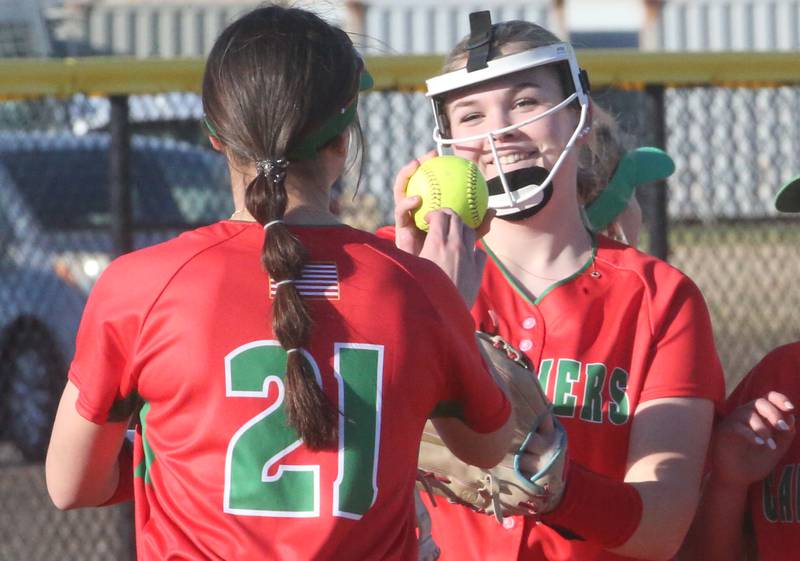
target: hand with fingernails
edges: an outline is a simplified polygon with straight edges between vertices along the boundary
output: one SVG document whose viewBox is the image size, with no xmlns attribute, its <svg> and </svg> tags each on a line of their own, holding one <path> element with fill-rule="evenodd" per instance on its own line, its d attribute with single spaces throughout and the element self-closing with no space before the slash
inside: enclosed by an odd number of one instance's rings
<svg viewBox="0 0 800 561">
<path fill-rule="evenodd" d="M 747 486 L 763 479 L 769 474 L 788 449 L 796 433 L 794 406 L 784 394 L 772 391 L 762 397 L 741 405 L 726 416 L 716 429 L 712 446 L 713 460 L 713 476 L 721 483 L 732 486 Z"/>
<path fill-rule="evenodd" d="M 425 218 L 429 225 L 429 229 L 427 233 L 416 227 L 412 213 L 423 202 L 420 196 L 406 197 L 406 187 L 409 179 L 423 162 L 436 156 L 436 151 L 430 151 L 420 158 L 411 161 L 400 170 L 395 180 L 393 191 L 395 206 L 395 242 L 397 247 L 409 253 L 431 260 L 442 268 L 459 290 L 469 308 L 474 303 L 481 283 L 483 269 L 486 261 L 486 253 L 476 246 L 476 241 L 489 231 L 491 220 L 494 216 L 494 211 L 490 209 L 479 227 L 474 230 L 465 224 L 458 214 L 450 209 L 444 208 L 428 213 Z"/>
</svg>

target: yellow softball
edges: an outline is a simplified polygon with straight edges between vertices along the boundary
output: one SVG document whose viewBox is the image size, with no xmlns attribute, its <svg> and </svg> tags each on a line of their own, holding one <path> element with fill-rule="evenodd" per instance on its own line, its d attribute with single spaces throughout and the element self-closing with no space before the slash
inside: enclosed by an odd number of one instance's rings
<svg viewBox="0 0 800 561">
<path fill-rule="evenodd" d="M 449 208 L 456 212 L 466 224 L 473 228 L 478 227 L 482 222 L 488 207 L 488 189 L 484 178 L 474 163 L 458 156 L 446 155 L 432 158 L 422 163 L 409 180 L 406 191 L 408 197 L 417 195 L 422 198 L 422 203 L 414 213 L 415 223 L 420 230 L 427 231 L 429 226 L 425 220 L 426 214 L 440 208 Z"/>
</svg>

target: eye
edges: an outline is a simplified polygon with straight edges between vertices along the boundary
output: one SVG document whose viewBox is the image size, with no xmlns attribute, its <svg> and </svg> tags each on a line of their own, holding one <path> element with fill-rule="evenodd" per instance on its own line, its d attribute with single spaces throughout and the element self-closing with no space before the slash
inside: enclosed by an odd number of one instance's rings
<svg viewBox="0 0 800 561">
<path fill-rule="evenodd" d="M 515 100 L 513 104 L 513 108 L 535 107 L 540 104 L 535 98 L 531 97 L 522 97 L 524 98 L 519 98 Z"/>
<path fill-rule="evenodd" d="M 478 112 L 469 112 L 459 116 L 458 121 L 460 123 L 464 123 L 473 122 L 479 120 L 482 116 L 482 114 Z"/>
</svg>

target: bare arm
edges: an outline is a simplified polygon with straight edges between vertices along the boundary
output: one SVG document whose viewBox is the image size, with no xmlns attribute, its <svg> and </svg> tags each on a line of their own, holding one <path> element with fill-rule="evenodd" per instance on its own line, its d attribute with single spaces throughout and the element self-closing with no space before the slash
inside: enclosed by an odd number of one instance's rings
<svg viewBox="0 0 800 561">
<path fill-rule="evenodd" d="M 789 448 L 796 432 L 794 416 L 790 413 L 794 408 L 785 395 L 777 392 L 770 392 L 761 398 L 749 402 L 732 411 L 716 428 L 712 449 L 713 469 L 706 486 L 697 515 L 683 549 L 681 559 L 701 561 L 725 561 L 743 559 L 746 545 L 742 530 L 748 508 L 747 493 L 750 485 L 764 479 L 773 469 Z"/>
<path fill-rule="evenodd" d="M 708 400 L 692 398 L 664 398 L 647 402 L 638 407 L 634 415 L 628 454 L 628 465 L 624 481 L 637 489 L 642 501 L 642 516 L 639 526 L 627 542 L 613 551 L 618 554 L 649 560 L 664 560 L 672 558 L 678 550 L 692 521 L 699 500 L 701 479 L 713 421 L 713 403 Z"/>
<path fill-rule="evenodd" d="M 67 509 L 104 504 L 114 493 L 119 479 L 118 458 L 128 421 L 98 425 L 87 420 L 78 413 L 76 406 L 79 390 L 72 382 L 68 382 L 62 395 L 55 421 L 45 465 L 47 489 L 55 506 L 60 509 Z"/>
</svg>

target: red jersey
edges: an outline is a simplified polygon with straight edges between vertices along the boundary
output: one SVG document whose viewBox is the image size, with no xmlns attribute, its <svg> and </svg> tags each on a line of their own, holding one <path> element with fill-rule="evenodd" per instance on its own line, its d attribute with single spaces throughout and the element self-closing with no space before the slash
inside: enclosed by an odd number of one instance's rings
<svg viewBox="0 0 800 561">
<path fill-rule="evenodd" d="M 274 289 L 259 262 L 264 230 L 256 223 L 224 221 L 117 259 L 102 276 L 87 303 L 69 376 L 79 389 L 78 412 L 92 422 L 103 423 L 113 402 L 135 391 L 144 400 L 134 452 L 137 549 L 140 560 L 209 559 L 307 560 L 311 559 L 416 560 L 413 494 L 419 441 L 425 420 L 440 400 L 461 402 L 465 422 L 476 431 L 491 432 L 502 426 L 510 413 L 508 402 L 487 373 L 474 340 L 472 320 L 454 286 L 435 265 L 397 250 L 392 244 L 350 227 L 290 227 L 311 254 L 306 269 L 294 283 L 309 305 L 314 323 L 311 340 L 304 352 L 324 390 L 340 412 L 338 449 L 314 452 L 306 449 L 294 430 L 286 426 L 283 406 L 286 353 L 273 337 L 270 318 Z"/>
<path fill-rule="evenodd" d="M 748 493 L 749 501 L 749 513 L 754 528 L 760 561 L 781 561 L 794 557 L 800 549 L 800 438 L 796 437 L 785 454 L 765 480 L 751 485 Z M 800 404 L 800 341 L 774 349 L 742 380 L 728 400 L 727 407 L 729 411 L 743 404 L 763 396 L 771 390 L 779 391 L 787 396 L 792 403 Z"/>
<path fill-rule="evenodd" d="M 499 334 L 526 354 L 568 435 L 571 458 L 591 471 L 620 481 L 624 479 L 633 413 L 641 403 L 658 398 L 679 397 L 705 398 L 721 404 L 725 394 L 723 376 L 713 339 L 709 315 L 703 297 L 691 280 L 669 264 L 599 235 L 591 261 L 574 275 L 555 284 L 534 300 L 526 295 L 487 246 L 489 257 L 473 315 L 481 330 Z M 501 526 L 492 518 L 440 500 L 434 508 L 426 498 L 433 525 L 433 536 L 443 553 L 440 561 L 491 560 L 568 560 L 621 559 L 584 541 L 568 541 L 532 517 L 511 517 Z"/>
</svg>

